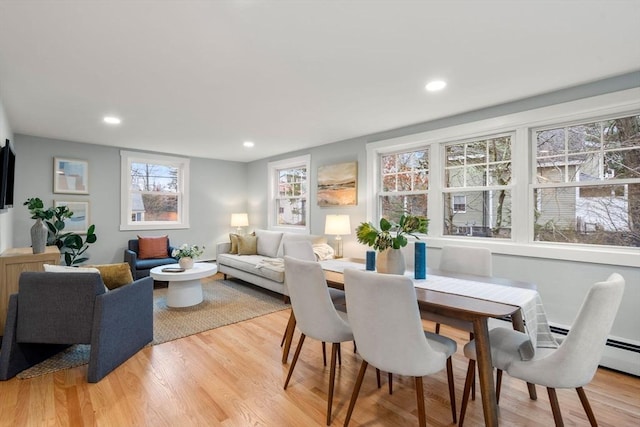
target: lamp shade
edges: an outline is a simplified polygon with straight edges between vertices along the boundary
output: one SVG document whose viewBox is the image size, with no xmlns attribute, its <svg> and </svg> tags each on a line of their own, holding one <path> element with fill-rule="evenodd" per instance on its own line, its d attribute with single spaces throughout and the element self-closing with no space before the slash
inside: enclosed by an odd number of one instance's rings
<svg viewBox="0 0 640 427">
<path fill-rule="evenodd" d="M 338 236 L 343 235 L 350 235 L 351 231 L 350 220 L 349 215 L 326 215 L 325 234 L 329 234 Z"/>
<path fill-rule="evenodd" d="M 245 227 L 249 225 L 248 220 L 248 214 L 246 213 L 232 213 L 231 218 L 231 224 L 229 224 L 233 227 Z"/>
</svg>

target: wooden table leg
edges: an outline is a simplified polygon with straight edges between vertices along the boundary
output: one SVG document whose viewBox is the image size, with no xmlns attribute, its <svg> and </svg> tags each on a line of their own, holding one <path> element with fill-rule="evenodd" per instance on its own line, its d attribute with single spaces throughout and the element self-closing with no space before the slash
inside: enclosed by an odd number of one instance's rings
<svg viewBox="0 0 640 427">
<path fill-rule="evenodd" d="M 285 334 L 285 340 L 283 348 L 282 361 L 283 364 L 287 363 L 288 357 L 290 350 L 294 333 L 296 322 L 295 316 L 292 309 L 290 316 L 286 329 Z"/>
<path fill-rule="evenodd" d="M 519 310 L 511 315 L 512 323 L 514 330 L 516 330 L 524 333 L 526 332 L 522 315 L 521 310 Z M 537 400 L 537 394 L 535 384 L 527 382 L 527 385 L 531 401 L 532 400 Z"/>
<path fill-rule="evenodd" d="M 493 370 L 491 356 L 488 328 L 486 317 L 477 318 L 473 321 L 476 344 L 477 368 L 479 377 L 484 416 L 485 426 L 490 427 L 494 427 L 498 426 L 498 411 L 493 378 Z"/>
</svg>

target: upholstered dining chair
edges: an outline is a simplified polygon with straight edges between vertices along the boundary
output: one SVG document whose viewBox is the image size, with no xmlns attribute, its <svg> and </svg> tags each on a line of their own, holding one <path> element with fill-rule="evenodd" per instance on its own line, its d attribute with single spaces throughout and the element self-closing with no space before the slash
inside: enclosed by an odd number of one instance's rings
<svg viewBox="0 0 640 427">
<path fill-rule="evenodd" d="M 327 425 L 330 425 L 336 368 L 336 358 L 338 354 L 340 343 L 353 340 L 351 329 L 346 319 L 346 314 L 337 311 L 331 300 L 323 271 L 321 265 L 317 262 L 297 259 L 290 256 L 284 256 L 285 280 L 289 291 L 293 312 L 296 318 L 297 324 L 302 334 L 298 342 L 290 368 L 284 386 L 285 390 L 287 388 L 301 351 L 306 336 L 324 342 L 332 343 L 329 386 L 327 409 Z"/>
<path fill-rule="evenodd" d="M 292 240 L 283 242 L 283 252 L 284 256 L 290 256 L 294 258 L 310 261 L 316 261 L 316 257 L 311 242 L 304 240 Z M 346 304 L 344 291 L 333 288 L 328 288 L 329 293 L 332 301 L 337 310 L 344 312 L 346 312 Z M 295 317 L 292 310 L 283 335 L 280 346 L 283 347 L 287 334 L 294 334 L 291 329 L 295 329 Z M 326 344 L 322 341 L 323 359 L 324 366 L 326 366 Z"/>
<path fill-rule="evenodd" d="M 582 386 L 590 383 L 596 371 L 604 350 L 607 338 L 612 326 L 624 292 L 625 280 L 621 275 L 614 273 L 605 281 L 596 283 L 589 289 L 575 320 L 568 334 L 557 348 L 536 348 L 534 357 L 523 361 L 519 350 L 522 343 L 529 339 L 526 334 L 506 328 L 495 328 L 490 331 L 491 353 L 494 366 L 506 371 L 512 377 L 543 386 L 547 389 L 556 426 L 564 426 L 556 393 L 556 388 L 575 388 L 592 427 L 598 425 Z M 464 389 L 459 426 L 463 424 L 468 399 L 470 375 L 468 373 Z M 471 369 L 476 358 L 475 341 L 471 340 L 464 348 L 464 353 L 470 360 Z M 496 388 L 496 394 L 500 389 L 499 384 Z"/>
<path fill-rule="evenodd" d="M 455 396 L 451 359 L 457 348 L 456 342 L 448 338 L 423 330 L 414 287 L 410 278 L 398 275 L 379 274 L 351 269 L 345 269 L 345 289 L 349 320 L 357 345 L 357 350 L 363 360 L 354 387 L 344 425 L 348 425 L 361 387 L 366 370 L 369 364 L 380 370 L 395 374 L 415 377 L 415 383 L 420 427 L 426 425 L 426 418 L 422 377 L 447 369 L 452 415 L 455 424 L 456 419 Z"/>
</svg>

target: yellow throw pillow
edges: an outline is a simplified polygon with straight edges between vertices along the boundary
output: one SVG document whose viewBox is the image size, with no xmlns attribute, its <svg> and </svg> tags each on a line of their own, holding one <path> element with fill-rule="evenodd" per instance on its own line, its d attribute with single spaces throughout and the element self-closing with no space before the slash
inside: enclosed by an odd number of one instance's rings
<svg viewBox="0 0 640 427">
<path fill-rule="evenodd" d="M 239 234 L 238 239 L 238 255 L 257 255 L 257 237 L 252 235 L 240 236 Z"/>
<path fill-rule="evenodd" d="M 229 234 L 231 244 L 231 248 L 229 252 L 231 254 L 237 254 L 238 252 L 238 234 L 232 233 Z"/>
<path fill-rule="evenodd" d="M 133 277 L 128 263 L 117 263 L 115 264 L 92 265 L 87 267 L 92 267 L 98 270 L 105 285 L 110 291 L 133 282 Z"/>
</svg>

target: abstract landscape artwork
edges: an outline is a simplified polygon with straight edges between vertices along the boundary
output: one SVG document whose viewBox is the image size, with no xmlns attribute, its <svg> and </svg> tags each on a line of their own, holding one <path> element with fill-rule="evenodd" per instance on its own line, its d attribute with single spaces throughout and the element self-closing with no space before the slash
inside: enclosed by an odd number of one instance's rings
<svg viewBox="0 0 640 427">
<path fill-rule="evenodd" d="M 349 162 L 345 163 L 321 166 L 318 169 L 317 192 L 317 203 L 319 207 L 357 205 L 357 162 Z"/>
</svg>

